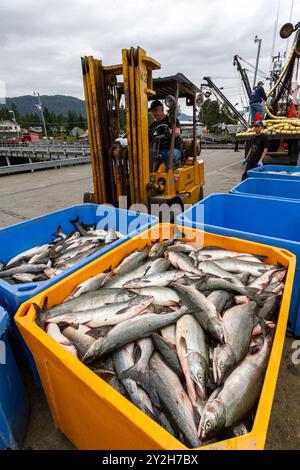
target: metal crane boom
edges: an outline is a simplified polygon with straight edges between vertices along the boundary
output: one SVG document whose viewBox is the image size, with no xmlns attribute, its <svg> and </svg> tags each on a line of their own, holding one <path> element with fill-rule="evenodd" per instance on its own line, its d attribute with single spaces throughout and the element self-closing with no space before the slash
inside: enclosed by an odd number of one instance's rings
<svg viewBox="0 0 300 470">
<path fill-rule="evenodd" d="M 238 72 L 240 73 L 243 84 L 247 95 L 250 100 L 251 94 L 252 96 L 252 91 L 248 76 L 246 71 L 241 65 L 238 54 L 237 56 L 236 54 L 234 57 L 233 65 L 235 66 L 236 64 Z"/>
<path fill-rule="evenodd" d="M 221 91 L 213 82 L 211 78 L 212 77 L 203 77 L 204 80 L 206 80 L 208 87 L 214 90 L 218 95 L 221 99 L 232 112 L 237 119 L 243 126 L 247 127 L 247 123 L 243 116 L 240 114 L 234 106 L 226 97 Z"/>
</svg>

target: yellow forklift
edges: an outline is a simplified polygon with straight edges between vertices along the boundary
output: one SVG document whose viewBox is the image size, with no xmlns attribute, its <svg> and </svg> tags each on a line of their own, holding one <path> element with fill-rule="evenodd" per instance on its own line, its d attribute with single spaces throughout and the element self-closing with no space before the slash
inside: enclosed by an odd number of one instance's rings
<svg viewBox="0 0 300 470">
<path fill-rule="evenodd" d="M 196 135 L 196 121 L 197 107 L 203 103 L 203 93 L 181 73 L 170 77 L 153 79 L 152 71 L 160 69 L 160 64 L 139 47 L 122 50 L 122 64 L 104 66 L 102 61 L 89 57 L 82 57 L 82 66 L 93 177 L 94 192 L 84 194 L 84 202 L 109 203 L 119 207 L 119 196 L 127 196 L 127 205 L 142 204 L 150 209 L 151 204 L 179 204 L 183 210 L 185 204 L 193 204 L 202 199 L 204 182 L 204 162 L 199 159 L 201 144 Z M 159 149 L 160 142 L 170 136 L 169 126 L 161 126 L 149 135 L 149 123 L 148 114 L 149 102 L 155 99 L 164 100 L 168 111 L 169 121 L 172 126 L 171 132 L 169 166 L 168 170 L 160 157 Z M 192 107 L 193 121 L 193 139 L 182 139 L 181 159 L 173 166 L 175 140 L 176 118 L 178 111 L 178 101 L 184 97 L 188 106 Z M 116 141 L 120 133 L 120 106 L 125 106 L 127 135 L 127 145 L 122 146 Z M 149 141 L 155 143 L 150 153 Z"/>
</svg>

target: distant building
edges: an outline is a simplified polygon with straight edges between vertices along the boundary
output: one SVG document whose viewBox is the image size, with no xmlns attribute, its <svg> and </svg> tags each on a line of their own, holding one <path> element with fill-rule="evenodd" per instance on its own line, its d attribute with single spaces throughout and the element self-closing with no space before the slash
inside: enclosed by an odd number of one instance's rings
<svg viewBox="0 0 300 470">
<path fill-rule="evenodd" d="M 76 138 L 77 138 L 84 134 L 84 129 L 82 129 L 78 127 L 74 127 L 70 132 L 70 136 L 72 136 Z"/>
<path fill-rule="evenodd" d="M 39 134 L 43 132 L 41 131 L 43 131 L 41 126 L 36 126 L 32 127 L 29 127 L 29 130 L 28 131 L 30 132 Z"/>
<path fill-rule="evenodd" d="M 180 120 L 181 131 L 183 139 L 184 138 L 192 138 L 193 136 L 193 123 L 192 121 L 188 121 Z M 198 137 L 201 136 L 204 130 L 206 131 L 206 128 L 202 128 L 204 127 L 199 123 L 196 123 L 196 134 Z"/>
<path fill-rule="evenodd" d="M 8 138 L 14 137 L 18 135 L 21 131 L 21 128 L 19 124 L 12 120 L 7 120 L 3 121 L 0 121 L 0 139 L 4 139 L 5 140 Z"/>
<path fill-rule="evenodd" d="M 10 133 L 12 132 L 16 132 L 16 133 L 21 131 L 21 128 L 19 124 L 12 120 L 8 120 L 4 121 L 0 121 L 0 132 L 6 132 Z"/>
<path fill-rule="evenodd" d="M 78 137 L 81 142 L 88 142 L 88 130 L 85 130 L 83 134 L 82 134 Z"/>
</svg>

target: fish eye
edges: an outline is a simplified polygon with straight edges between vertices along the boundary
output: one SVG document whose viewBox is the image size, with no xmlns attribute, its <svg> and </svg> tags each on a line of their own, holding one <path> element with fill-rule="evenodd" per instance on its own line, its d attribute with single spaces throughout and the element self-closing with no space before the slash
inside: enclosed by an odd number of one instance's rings
<svg viewBox="0 0 300 470">
<path fill-rule="evenodd" d="M 209 421 L 208 420 L 205 426 L 206 431 L 207 430 L 211 429 L 211 422 Z"/>
</svg>

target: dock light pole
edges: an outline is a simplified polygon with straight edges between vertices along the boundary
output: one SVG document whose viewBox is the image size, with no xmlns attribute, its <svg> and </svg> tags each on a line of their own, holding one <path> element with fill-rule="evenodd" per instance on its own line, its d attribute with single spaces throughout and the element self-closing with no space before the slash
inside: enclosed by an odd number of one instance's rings
<svg viewBox="0 0 300 470">
<path fill-rule="evenodd" d="M 9 113 L 13 115 L 13 120 L 17 126 L 17 123 L 15 113 L 13 110 L 9 110 Z M 19 136 L 19 131 L 17 131 L 17 135 Z"/>
<path fill-rule="evenodd" d="M 45 135 L 47 144 L 49 143 L 48 140 L 48 136 L 45 122 L 43 109 L 39 92 L 33 92 L 33 95 L 38 97 L 39 104 L 37 106 L 41 113 L 42 121 Z"/>
<path fill-rule="evenodd" d="M 258 48 L 256 62 L 255 71 L 254 75 L 253 88 L 255 87 L 256 83 L 258 69 L 260 54 L 262 39 L 258 38 L 258 37 L 256 34 L 254 41 L 254 43 L 258 43 Z"/>
</svg>

